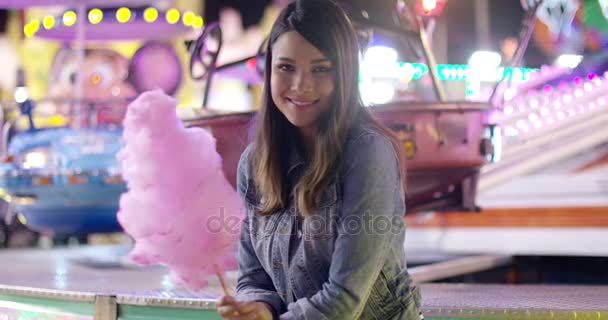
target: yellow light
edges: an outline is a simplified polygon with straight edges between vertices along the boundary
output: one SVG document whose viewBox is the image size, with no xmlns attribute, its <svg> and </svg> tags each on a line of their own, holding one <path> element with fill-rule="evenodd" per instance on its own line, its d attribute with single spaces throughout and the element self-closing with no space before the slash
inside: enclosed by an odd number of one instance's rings
<svg viewBox="0 0 608 320">
<path fill-rule="evenodd" d="M 190 26 L 193 24 L 195 17 L 196 17 L 194 13 L 190 11 L 186 11 L 188 12 L 185 12 L 182 19 L 185 26 Z"/>
<path fill-rule="evenodd" d="M 178 22 L 180 17 L 180 13 L 177 9 L 173 8 L 169 10 L 168 10 L 166 14 L 166 19 L 168 23 L 173 24 L 174 24 Z"/>
<path fill-rule="evenodd" d="M 12 197 L 8 194 L 3 194 L 2 197 L 3 201 L 4 199 L 5 201 L 10 203 L 12 201 Z"/>
<path fill-rule="evenodd" d="M 91 83 L 95 85 L 98 85 L 101 81 L 101 75 L 100 75 L 96 73 L 91 76 Z"/>
<path fill-rule="evenodd" d="M 96 8 L 91 10 L 90 10 L 88 14 L 89 21 L 93 24 L 97 24 L 101 22 L 103 18 L 103 13 L 100 9 Z"/>
<path fill-rule="evenodd" d="M 38 31 L 39 30 L 40 24 L 39 20 L 33 20 L 29 23 L 31 23 L 32 29 L 34 33 Z"/>
<path fill-rule="evenodd" d="M 33 20 L 24 26 L 24 34 L 27 36 L 25 37 L 31 38 L 38 30 L 40 26 L 40 24 L 38 20 Z"/>
<path fill-rule="evenodd" d="M 130 20 L 131 18 L 131 13 L 130 9 L 125 7 L 122 7 L 118 9 L 116 13 L 116 18 L 120 23 L 124 23 Z"/>
<path fill-rule="evenodd" d="M 24 35 L 28 38 L 32 37 L 33 33 L 32 35 L 31 30 L 29 22 L 28 24 L 24 25 L 23 30 Z"/>
<path fill-rule="evenodd" d="M 27 221 L 25 217 L 24 215 L 23 217 L 23 215 L 19 213 L 17 216 L 17 217 L 19 221 L 22 225 L 27 225 Z"/>
<path fill-rule="evenodd" d="M 10 203 L 12 200 L 11 196 L 7 192 L 6 190 L 0 188 L 0 199 L 6 200 L 5 201 Z"/>
<path fill-rule="evenodd" d="M 71 26 L 75 24 L 77 17 L 76 13 L 73 11 L 68 11 L 64 13 L 63 18 L 63 24 L 66 26 Z"/>
<path fill-rule="evenodd" d="M 54 27 L 55 23 L 55 18 L 52 16 L 45 16 L 43 19 L 43 27 L 48 30 L 52 29 Z"/>
<path fill-rule="evenodd" d="M 201 28 L 203 25 L 203 18 L 199 16 L 198 16 L 194 19 L 193 23 L 193 27 L 199 29 L 197 28 Z"/>
<path fill-rule="evenodd" d="M 149 23 L 151 23 L 155 21 L 158 17 L 158 11 L 156 8 L 150 7 L 144 10 L 144 20 Z"/>
</svg>

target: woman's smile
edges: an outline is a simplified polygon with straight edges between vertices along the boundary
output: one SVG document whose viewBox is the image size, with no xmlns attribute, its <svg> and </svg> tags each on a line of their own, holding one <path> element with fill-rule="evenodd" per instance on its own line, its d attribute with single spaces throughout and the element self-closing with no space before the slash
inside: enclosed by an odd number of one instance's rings
<svg viewBox="0 0 608 320">
<path fill-rule="evenodd" d="M 306 108 L 310 108 L 316 106 L 320 99 L 308 99 L 296 98 L 286 97 L 285 99 L 297 109 Z"/>
</svg>

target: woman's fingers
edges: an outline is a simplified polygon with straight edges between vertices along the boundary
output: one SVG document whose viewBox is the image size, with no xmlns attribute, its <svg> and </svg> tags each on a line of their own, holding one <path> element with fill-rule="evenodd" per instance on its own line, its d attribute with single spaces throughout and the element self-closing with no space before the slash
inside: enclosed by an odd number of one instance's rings
<svg viewBox="0 0 608 320">
<path fill-rule="evenodd" d="M 235 308 L 227 306 L 222 306 L 224 307 L 218 307 L 217 310 L 218 314 L 224 318 L 225 319 L 231 319 L 229 320 L 236 319 L 240 319 L 237 317 L 241 317 L 241 313 Z"/>
<path fill-rule="evenodd" d="M 246 314 L 251 312 L 257 309 L 257 302 L 253 301 L 249 301 L 251 302 L 244 302 L 239 305 L 238 311 L 243 314 Z"/>
<path fill-rule="evenodd" d="M 256 320 L 260 319 L 257 311 L 252 311 L 252 312 L 245 314 L 241 314 L 238 318 L 238 320 Z"/>
<path fill-rule="evenodd" d="M 258 319 L 261 320 L 272 319 L 272 314 L 266 304 L 264 303 L 254 301 L 246 302 L 240 302 L 231 296 L 222 296 L 217 303 L 217 311 L 220 316 L 227 320 L 254 320 Z"/>
<path fill-rule="evenodd" d="M 243 315 L 243 319 L 252 320 L 254 319 L 265 320 L 269 319 L 272 320 L 272 313 L 269 306 L 266 303 L 254 301 L 249 302 L 245 302 L 240 304 L 238 311 Z"/>
<path fill-rule="evenodd" d="M 217 303 L 217 313 L 225 319 L 232 320 L 236 320 L 242 315 L 238 310 L 239 306 L 239 302 L 231 296 L 222 296 Z"/>
<path fill-rule="evenodd" d="M 223 296 L 222 296 L 218 299 L 217 304 L 219 306 L 235 305 L 238 303 L 235 298 L 229 295 L 225 295 Z"/>
</svg>

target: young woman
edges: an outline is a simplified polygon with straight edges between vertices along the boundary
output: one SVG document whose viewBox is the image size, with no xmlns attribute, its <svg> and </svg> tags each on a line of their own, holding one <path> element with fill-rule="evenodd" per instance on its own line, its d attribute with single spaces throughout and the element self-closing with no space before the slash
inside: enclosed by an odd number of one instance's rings
<svg viewBox="0 0 608 320">
<path fill-rule="evenodd" d="M 358 47 L 356 33 L 346 15 L 334 2 L 327 0 L 295 0 L 284 9 L 273 26 L 268 43 L 265 67 L 265 82 L 262 107 L 259 111 L 254 141 L 243 153 L 238 168 L 238 191 L 246 200 L 247 216 L 243 223 L 238 255 L 239 265 L 237 297 L 225 296 L 218 301 L 218 313 L 226 319 L 419 319 L 419 293 L 407 273 L 404 252 L 404 213 L 403 170 L 400 148 L 390 131 L 373 119 L 361 101 L 358 89 Z"/>
</svg>

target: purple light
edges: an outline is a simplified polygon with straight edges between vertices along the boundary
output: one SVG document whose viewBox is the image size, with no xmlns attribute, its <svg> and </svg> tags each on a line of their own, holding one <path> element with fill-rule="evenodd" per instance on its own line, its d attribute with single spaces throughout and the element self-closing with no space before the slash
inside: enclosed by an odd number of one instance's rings
<svg viewBox="0 0 608 320">
<path fill-rule="evenodd" d="M 539 77 L 541 73 L 538 71 L 532 71 L 529 75 L 530 79 L 535 79 Z"/>
<path fill-rule="evenodd" d="M 538 107 L 538 103 L 539 104 L 537 99 L 534 99 L 530 100 L 530 104 L 529 102 L 530 107 L 534 109 Z"/>
<path fill-rule="evenodd" d="M 506 136 L 517 136 L 518 134 L 518 130 L 515 128 L 511 126 L 507 126 L 504 130 L 505 137 Z"/>
<path fill-rule="evenodd" d="M 592 90 L 593 86 L 590 82 L 588 82 L 583 85 L 583 89 L 587 92 L 590 92 Z"/>
<path fill-rule="evenodd" d="M 542 65 L 540 69 L 540 73 L 543 74 L 547 74 L 551 71 L 551 67 L 547 65 Z"/>
<path fill-rule="evenodd" d="M 581 84 L 582 80 L 579 76 L 577 76 L 573 79 L 573 83 L 577 86 Z"/>
<path fill-rule="evenodd" d="M 552 86 L 547 84 L 548 85 L 544 85 L 543 87 L 543 91 L 546 93 L 549 93 L 553 91 L 553 87 Z"/>
<path fill-rule="evenodd" d="M 558 88 L 563 91 L 564 90 L 568 88 L 568 83 L 564 81 L 563 81 L 558 84 Z"/>
<path fill-rule="evenodd" d="M 542 107 L 540 111 L 541 115 L 541 116 L 546 117 L 549 113 L 550 112 L 548 108 L 544 107 L 543 108 Z"/>
<path fill-rule="evenodd" d="M 516 97 L 517 95 L 517 89 L 515 88 L 508 88 L 505 92 L 504 97 L 505 95 L 505 100 L 509 101 Z"/>
<path fill-rule="evenodd" d="M 589 80 L 593 80 L 596 76 L 596 74 L 594 73 L 590 73 L 587 75 L 587 79 Z"/>
<path fill-rule="evenodd" d="M 555 100 L 553 103 L 553 105 L 555 109 L 559 109 L 561 108 L 561 104 L 560 100 Z"/>
<path fill-rule="evenodd" d="M 497 110 L 492 112 L 491 112 L 488 117 L 488 121 L 491 123 L 502 123 L 503 115 L 504 114 Z"/>
<path fill-rule="evenodd" d="M 520 120 L 517 121 L 516 124 L 517 127 L 524 131 L 526 131 L 528 130 L 528 126 L 526 122 L 525 121 L 520 119 Z"/>
<path fill-rule="evenodd" d="M 600 86 L 604 83 L 603 82 L 600 78 L 595 78 L 593 81 L 593 82 L 596 86 Z"/>
</svg>

